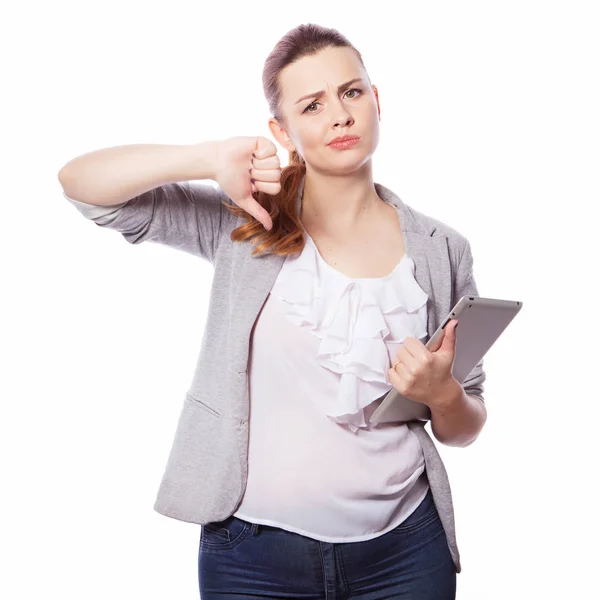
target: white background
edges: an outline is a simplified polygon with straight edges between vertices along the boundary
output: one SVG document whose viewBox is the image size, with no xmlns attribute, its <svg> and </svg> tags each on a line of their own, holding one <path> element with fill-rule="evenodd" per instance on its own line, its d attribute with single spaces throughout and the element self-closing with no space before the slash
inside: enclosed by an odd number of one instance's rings
<svg viewBox="0 0 600 600">
<path fill-rule="evenodd" d="M 204 327 L 213 267 L 194 257 L 157 244 L 128 245 L 118 233 L 96 227 L 64 199 L 56 173 L 70 158 L 99 148 L 134 143 L 184 144 L 239 135 L 269 135 L 261 78 L 264 60 L 280 37 L 300 23 L 311 22 L 339 29 L 360 51 L 381 98 L 381 141 L 374 157 L 375 180 L 393 189 L 408 205 L 450 224 L 471 240 L 480 295 L 522 300 L 524 308 L 486 359 L 485 395 L 490 418 L 479 439 L 467 449 L 440 447 L 452 482 L 463 571 L 458 577 L 459 599 L 597 598 L 598 521 L 597 510 L 598 337 L 598 221 L 600 147 L 599 20 L 597 2 L 508 1 L 498 2 L 261 2 L 237 6 L 228 2 L 55 1 L 8 8 L 3 19 L 2 170 L 2 355 L 0 596 L 9 599 L 197 599 L 198 526 L 164 517 L 152 509 L 184 397 L 190 383 Z"/>
</svg>

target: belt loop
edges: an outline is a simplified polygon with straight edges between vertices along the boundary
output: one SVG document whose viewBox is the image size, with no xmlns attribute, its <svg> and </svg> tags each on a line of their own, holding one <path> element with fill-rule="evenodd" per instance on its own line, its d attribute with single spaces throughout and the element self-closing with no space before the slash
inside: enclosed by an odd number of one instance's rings
<svg viewBox="0 0 600 600">
<path fill-rule="evenodd" d="M 257 535 L 260 533 L 260 529 L 261 525 L 256 523 L 253 523 L 252 526 L 252 535 Z"/>
</svg>

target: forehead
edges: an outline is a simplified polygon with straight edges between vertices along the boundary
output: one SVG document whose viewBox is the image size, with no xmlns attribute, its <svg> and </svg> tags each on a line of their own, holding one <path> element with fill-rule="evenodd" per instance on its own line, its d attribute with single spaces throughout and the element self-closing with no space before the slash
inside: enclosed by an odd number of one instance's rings
<svg viewBox="0 0 600 600">
<path fill-rule="evenodd" d="M 337 93 L 337 87 L 345 82 L 358 77 L 366 77 L 364 69 L 355 51 L 346 47 L 337 47 L 321 50 L 316 54 L 305 56 L 284 68 L 280 74 L 280 82 L 282 94 L 282 102 L 289 107 L 293 106 L 298 99 L 304 95 L 324 89 L 328 93 Z"/>
</svg>

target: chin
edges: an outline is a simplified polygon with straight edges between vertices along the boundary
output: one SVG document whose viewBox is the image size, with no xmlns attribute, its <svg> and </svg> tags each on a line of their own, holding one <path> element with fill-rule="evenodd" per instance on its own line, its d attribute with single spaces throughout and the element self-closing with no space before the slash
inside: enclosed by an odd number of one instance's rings
<svg viewBox="0 0 600 600">
<path fill-rule="evenodd" d="M 366 155 L 360 154 L 351 158 L 349 157 L 345 159 L 340 159 L 336 161 L 330 161 L 322 166 L 323 168 L 317 170 L 333 175 L 346 175 L 354 173 L 361 170 L 371 159 L 371 154 Z"/>
</svg>

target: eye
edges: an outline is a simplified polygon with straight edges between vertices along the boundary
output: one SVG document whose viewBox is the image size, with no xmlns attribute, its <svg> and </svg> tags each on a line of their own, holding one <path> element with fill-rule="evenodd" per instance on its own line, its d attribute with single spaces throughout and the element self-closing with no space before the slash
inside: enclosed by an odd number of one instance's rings
<svg viewBox="0 0 600 600">
<path fill-rule="evenodd" d="M 353 88 L 347 91 L 348 92 L 358 92 L 358 94 L 362 93 L 362 90 L 358 88 Z M 353 98 L 357 97 L 355 96 L 357 95 L 353 96 L 351 97 Z"/>
<path fill-rule="evenodd" d="M 355 98 L 362 93 L 362 89 L 357 88 L 353 88 L 348 90 L 344 93 L 356 92 L 359 93 L 350 97 L 350 99 L 354 99 Z M 314 113 L 315 111 L 309 109 L 319 103 L 316 101 L 309 105 L 304 109 L 303 113 Z"/>
</svg>

